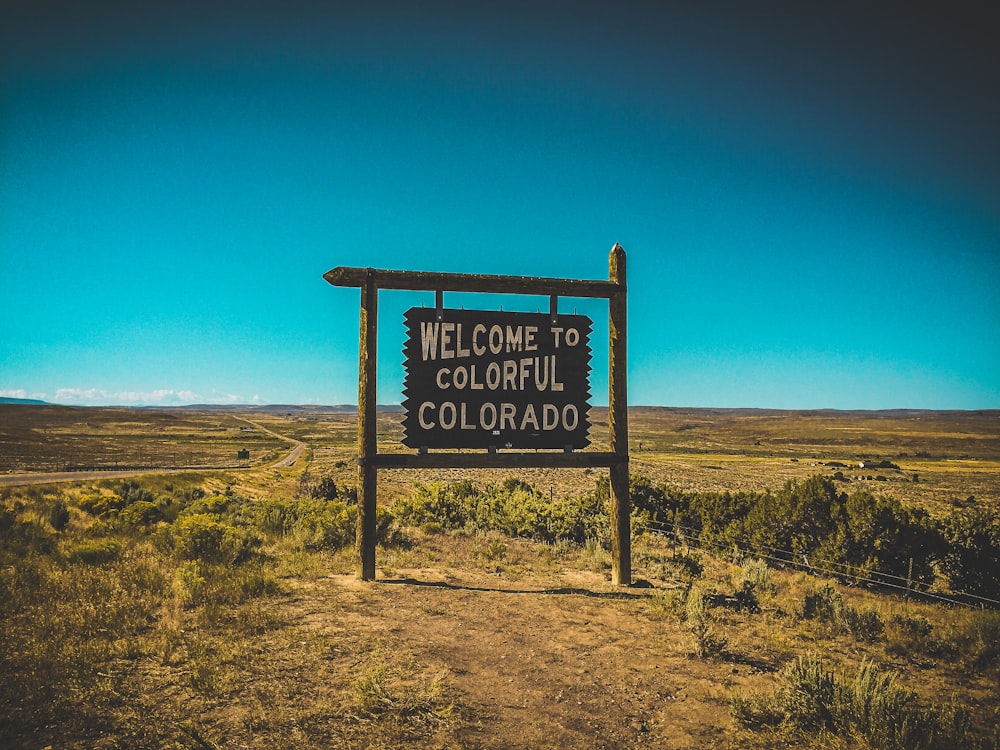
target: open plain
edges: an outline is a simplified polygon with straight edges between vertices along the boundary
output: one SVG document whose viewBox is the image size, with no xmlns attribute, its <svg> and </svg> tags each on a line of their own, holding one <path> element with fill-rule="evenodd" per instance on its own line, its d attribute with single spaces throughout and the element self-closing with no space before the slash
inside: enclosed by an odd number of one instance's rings
<svg viewBox="0 0 1000 750">
<path fill-rule="evenodd" d="M 856 568 L 843 575 L 762 559 L 749 544 L 719 544 L 707 533 L 661 534 L 650 516 L 635 515 L 632 588 L 613 587 L 601 521 L 561 534 L 555 524 L 574 508 L 600 504 L 601 470 L 382 471 L 379 476 L 381 542 L 375 583 L 355 579 L 352 491 L 357 482 L 354 412 L 338 408 L 302 407 L 187 410 L 136 410 L 0 405 L 0 641 L 0 745 L 9 747 L 392 748 L 998 747 L 1000 718 L 1000 619 L 984 597 L 978 608 L 956 603 L 940 569 L 911 591 L 867 584 Z M 878 497 L 926 512 L 925 526 L 978 510 L 995 518 L 1000 501 L 1000 412 L 792 412 L 638 407 L 630 410 L 631 471 L 637 486 L 700 501 L 805 486 L 814 478 L 844 496 Z M 843 695 L 863 698 L 859 685 L 874 667 L 882 679 L 877 697 L 910 724 L 883 732 Z M 379 450 L 402 451 L 398 409 L 379 411 Z M 497 521 L 453 519 L 454 500 L 472 497 Z M 606 411 L 592 411 L 594 450 L 606 439 Z M 829 700 L 808 691 L 808 673 L 830 688 Z"/>
</svg>

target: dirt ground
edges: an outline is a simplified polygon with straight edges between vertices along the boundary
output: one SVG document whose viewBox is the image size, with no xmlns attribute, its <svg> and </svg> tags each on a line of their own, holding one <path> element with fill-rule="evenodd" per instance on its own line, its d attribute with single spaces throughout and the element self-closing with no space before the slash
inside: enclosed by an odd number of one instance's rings
<svg viewBox="0 0 1000 750">
<path fill-rule="evenodd" d="M 514 580 L 486 572 L 427 568 L 397 570 L 371 584 L 340 574 L 296 584 L 293 596 L 282 605 L 290 619 L 332 645 L 333 657 L 316 664 L 309 678 L 319 684 L 335 684 L 365 668 L 358 660 L 358 641 L 387 655 L 416 682 L 440 679 L 456 710 L 455 721 L 407 740 L 412 747 L 527 748 L 629 748 L 641 746 L 668 748 L 747 747 L 748 733 L 737 733 L 729 713 L 730 690 L 760 685 L 753 677 L 773 669 L 746 656 L 715 662 L 693 657 L 691 636 L 678 625 L 655 615 L 650 607 L 653 588 L 614 588 L 603 573 L 576 571 L 527 576 Z M 348 746 L 383 747 L 377 726 L 345 739 Z"/>
</svg>

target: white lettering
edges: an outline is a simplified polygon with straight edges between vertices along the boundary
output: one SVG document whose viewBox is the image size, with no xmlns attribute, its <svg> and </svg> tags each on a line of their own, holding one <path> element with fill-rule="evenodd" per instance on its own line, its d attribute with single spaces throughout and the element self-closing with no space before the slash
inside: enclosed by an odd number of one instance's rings
<svg viewBox="0 0 1000 750">
<path fill-rule="evenodd" d="M 539 392 L 546 390 L 549 382 L 549 359 L 554 359 L 556 355 L 550 355 L 550 357 L 545 357 L 541 358 L 541 363 L 544 367 L 540 366 L 539 362 L 539 358 L 535 357 L 535 367 L 534 380 L 536 388 Z M 544 368 L 544 377 L 541 376 Z"/>
<path fill-rule="evenodd" d="M 522 358 L 519 362 L 519 390 L 524 391 L 525 382 L 528 378 L 530 373 L 530 367 L 532 363 L 532 358 Z M 534 360 L 536 372 L 537 372 L 537 366 L 538 360 L 536 357 Z"/>
<path fill-rule="evenodd" d="M 462 349 L 462 323 L 457 324 L 456 337 L 456 356 L 460 358 L 470 356 L 470 351 L 468 348 Z"/>
<path fill-rule="evenodd" d="M 421 332 L 422 360 L 425 361 L 436 359 L 437 348 L 438 344 L 439 324 L 435 322 L 421 322 Z"/>
<path fill-rule="evenodd" d="M 478 343 L 480 334 L 486 332 L 487 330 L 486 326 L 482 324 L 477 324 L 473 330 L 472 351 L 478 356 L 484 355 L 486 351 L 486 347 Z"/>
<path fill-rule="evenodd" d="M 507 425 L 511 430 L 515 429 L 515 421 L 516 409 L 513 403 L 501 403 L 500 408 L 500 429 L 503 430 Z"/>
<path fill-rule="evenodd" d="M 446 322 L 441 324 L 440 347 L 440 359 L 447 359 L 454 358 L 455 354 L 454 350 L 448 348 L 452 340 L 452 335 L 455 330 L 455 323 Z"/>
<path fill-rule="evenodd" d="M 460 406 L 460 429 L 465 430 L 475 430 L 476 426 L 467 422 L 467 404 L 463 401 Z"/>
<path fill-rule="evenodd" d="M 556 380 L 556 357 L 553 355 L 551 359 L 551 391 L 556 392 L 560 392 L 564 390 L 564 384 Z"/>
<path fill-rule="evenodd" d="M 495 362 L 488 363 L 486 374 L 486 385 L 489 390 L 494 391 L 500 387 L 501 379 L 501 368 L 499 363 Z"/>
<path fill-rule="evenodd" d="M 539 426 L 537 416 L 536 417 L 534 406 L 529 403 L 526 408 L 521 424 L 521 431 L 525 430 L 529 422 L 532 424 L 535 431 L 539 431 Z"/>
<path fill-rule="evenodd" d="M 542 426 L 543 430 L 553 430 L 559 425 L 559 410 L 555 405 L 547 403 L 543 405 L 543 417 Z"/>
<path fill-rule="evenodd" d="M 503 360 L 503 390 L 516 390 L 517 366 L 517 362 L 514 360 Z"/>
<path fill-rule="evenodd" d="M 538 326 L 525 326 L 525 351 L 534 351 L 538 348 L 535 342 L 535 336 L 538 330 Z"/>
<path fill-rule="evenodd" d="M 427 409 L 435 409 L 435 403 L 427 401 L 422 403 L 418 410 L 418 422 L 421 428 L 426 430 L 433 429 L 434 425 L 434 422 L 425 421 L 424 414 Z"/>
<path fill-rule="evenodd" d="M 569 404 L 564 407 L 562 414 L 562 420 L 564 429 L 568 431 L 572 431 L 576 429 L 579 423 L 579 416 L 576 406 L 572 404 Z M 570 417 L 572 417 L 572 424 L 570 424 Z"/>
<path fill-rule="evenodd" d="M 566 342 L 567 346 L 574 347 L 579 343 L 579 333 L 576 328 L 571 328 L 566 330 Z"/>
<path fill-rule="evenodd" d="M 520 326 L 512 327 L 508 325 L 506 329 L 507 336 L 506 347 L 507 352 L 522 350 L 522 327 Z"/>
<path fill-rule="evenodd" d="M 436 383 L 439 389 L 444 390 L 448 388 L 450 384 L 446 382 L 443 382 L 443 377 L 448 374 L 450 374 L 449 368 L 442 368 L 438 370 L 436 378 Z"/>
<path fill-rule="evenodd" d="M 491 326 L 489 333 L 489 347 L 492 354 L 499 354 L 503 351 L 504 343 L 504 334 L 502 326 L 498 325 Z"/>
<path fill-rule="evenodd" d="M 442 429 L 449 430 L 453 429 L 456 423 L 457 415 L 455 404 L 451 402 L 443 402 L 439 410 L 439 422 Z"/>
</svg>

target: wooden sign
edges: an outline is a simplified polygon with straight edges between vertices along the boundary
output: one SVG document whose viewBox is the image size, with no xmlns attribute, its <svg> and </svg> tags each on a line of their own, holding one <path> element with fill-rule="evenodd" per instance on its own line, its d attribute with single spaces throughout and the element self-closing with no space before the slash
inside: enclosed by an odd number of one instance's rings
<svg viewBox="0 0 1000 750">
<path fill-rule="evenodd" d="M 589 389 L 591 320 L 586 316 L 447 309 L 411 308 L 404 316 L 406 326 L 403 443 L 410 448 L 581 449 L 589 445 Z"/>
<path fill-rule="evenodd" d="M 331 285 L 360 288 L 358 424 L 358 459 L 359 474 L 357 528 L 358 578 L 375 580 L 377 470 L 381 469 L 498 468 L 609 468 L 613 583 L 628 586 L 631 580 L 629 467 L 626 368 L 627 308 L 626 255 L 616 243 L 610 253 L 608 281 L 336 267 L 323 275 Z M 409 333 L 406 349 L 404 443 L 417 453 L 379 452 L 376 430 L 378 290 L 433 291 L 436 295 L 435 307 L 412 309 L 404 315 Z M 558 315 L 557 310 L 560 297 L 602 298 L 608 300 L 608 451 L 565 451 L 587 446 L 591 320 L 583 316 Z M 443 309 L 443 294 L 447 291 L 492 294 L 549 295 L 550 315 Z M 479 447 L 486 451 L 428 452 L 422 448 Z M 565 449 L 556 451 L 496 451 L 506 447 Z"/>
</svg>

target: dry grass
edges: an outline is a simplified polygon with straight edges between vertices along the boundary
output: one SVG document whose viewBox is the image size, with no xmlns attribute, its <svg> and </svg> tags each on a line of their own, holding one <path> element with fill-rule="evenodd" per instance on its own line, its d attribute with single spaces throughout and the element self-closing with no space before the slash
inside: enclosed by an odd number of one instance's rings
<svg viewBox="0 0 1000 750">
<path fill-rule="evenodd" d="M 874 663 L 926 712 L 960 705 L 983 747 L 997 747 L 1000 704 L 1000 620 L 995 613 L 948 608 L 829 583 L 839 600 L 838 615 L 806 618 L 806 601 L 828 583 L 802 573 L 767 568 L 757 561 L 714 556 L 646 536 L 633 540 L 634 577 L 651 587 L 620 590 L 609 585 L 609 553 L 599 544 L 543 544 L 492 533 L 444 532 L 432 525 L 406 530 L 409 544 L 378 551 L 379 583 L 356 582 L 353 549 L 308 549 L 294 536 L 263 536 L 245 561 L 234 564 L 181 559 L 158 527 L 125 530 L 81 511 L 81 498 L 114 494 L 118 480 L 4 490 L 0 502 L 6 514 L 0 564 L 0 666 L 6 677 L 0 693 L 0 745 L 15 747 L 346 747 L 503 748 L 513 741 L 535 747 L 866 747 L 864 739 L 793 727 L 751 731 L 732 718 L 733 696 L 769 696 L 781 687 L 786 666 L 813 653 L 845 683 Z M 828 465 L 862 453 L 892 460 L 921 481 L 871 481 L 871 488 L 944 513 L 957 503 L 999 506 L 997 415 L 942 415 L 939 419 L 818 414 L 790 421 L 787 415 L 637 410 L 632 415 L 633 470 L 687 490 L 778 488 L 788 479 L 833 472 Z M 265 428 L 309 443 L 311 454 L 291 468 L 144 477 L 142 488 L 180 504 L 191 490 L 258 503 L 296 496 L 305 476 L 331 476 L 341 486 L 356 483 L 353 414 L 253 415 Z M 515 474 L 554 498 L 592 490 L 599 472 L 540 470 Z M 379 504 L 388 506 L 415 482 L 469 478 L 462 472 L 381 472 Z M 140 426 L 95 409 L 87 418 L 126 442 L 152 439 L 156 414 Z M 62 499 L 70 513 L 62 532 L 51 527 L 52 507 Z M 383 413 L 382 442 L 391 451 L 395 416 Z M 758 608 L 733 604 L 749 580 Z M 499 482 L 514 472 L 473 472 L 479 482 Z M 192 432 L 220 418 L 191 416 Z"/>
</svg>

